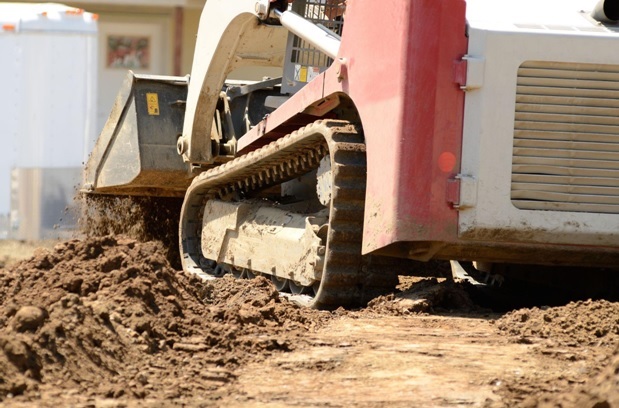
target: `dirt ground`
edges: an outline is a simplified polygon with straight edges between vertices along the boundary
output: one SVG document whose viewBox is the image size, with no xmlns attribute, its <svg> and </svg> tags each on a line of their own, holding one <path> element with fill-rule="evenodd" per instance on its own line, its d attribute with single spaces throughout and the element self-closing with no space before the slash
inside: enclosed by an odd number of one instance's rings
<svg viewBox="0 0 619 408">
<path fill-rule="evenodd" d="M 31 257 L 35 250 L 39 248 L 44 248 L 51 249 L 59 242 L 54 240 L 40 241 L 35 241 L 3 240 L 0 239 L 0 268 L 6 267 L 8 265 Z"/>
<path fill-rule="evenodd" d="M 158 241 L 143 242 L 120 236 L 105 236 L 63 242 L 37 250 L 27 259 L 14 262 L 15 247 L 0 244 L 0 257 L 6 265 L 0 268 L 0 405 L 9 407 L 56 406 L 99 407 L 237 406 L 250 407 L 310 406 L 339 407 L 619 407 L 619 304 L 603 300 L 574 302 L 552 307 L 519 308 L 505 313 L 494 312 L 471 284 L 442 279 L 401 277 L 400 291 L 374 300 L 365 308 L 357 310 L 316 311 L 302 308 L 276 292 L 266 279 L 236 280 L 227 277 L 205 282 L 182 274 L 166 259 L 167 249 Z"/>
</svg>

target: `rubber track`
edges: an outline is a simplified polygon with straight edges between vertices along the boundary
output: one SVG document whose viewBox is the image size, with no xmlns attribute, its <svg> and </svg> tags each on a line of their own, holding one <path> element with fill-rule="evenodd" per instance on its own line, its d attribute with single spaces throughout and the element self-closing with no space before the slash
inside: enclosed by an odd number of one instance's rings
<svg viewBox="0 0 619 408">
<path fill-rule="evenodd" d="M 329 153 L 333 175 L 333 185 L 324 269 L 319 290 L 311 303 L 312 307 L 329 309 L 362 305 L 377 294 L 394 288 L 393 277 L 377 273 L 371 266 L 368 258 L 361 257 L 366 180 L 366 159 L 363 135 L 357 127 L 345 121 L 326 120 L 315 122 L 255 151 L 199 175 L 188 189 L 182 211 L 180 227 L 182 262 L 186 271 L 200 275 L 207 275 L 208 263 L 201 257 L 200 240 L 203 207 L 209 198 L 225 197 L 233 193 L 246 193 L 283 183 L 317 168 L 321 159 Z"/>
</svg>

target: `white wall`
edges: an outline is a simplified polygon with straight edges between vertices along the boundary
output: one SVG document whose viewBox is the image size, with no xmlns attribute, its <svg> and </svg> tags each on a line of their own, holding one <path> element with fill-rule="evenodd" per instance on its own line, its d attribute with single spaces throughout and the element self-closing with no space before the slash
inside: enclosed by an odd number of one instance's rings
<svg viewBox="0 0 619 408">
<path fill-rule="evenodd" d="M 54 168 L 81 167 L 96 137 L 97 65 L 97 42 L 96 21 L 80 22 L 89 29 L 80 33 L 76 21 L 63 21 L 82 17 L 66 15 L 61 10 L 43 17 L 40 11 L 32 8 L 38 5 L 24 5 L 23 17 L 13 7 L 11 16 L 15 21 L 2 21 L 8 14 L 0 15 L 0 22 L 14 24 L 15 30 L 0 30 L 0 49 L 2 53 L 0 68 L 0 144 L 0 215 L 9 213 L 10 207 L 10 171 L 16 167 L 34 168 L 39 167 Z"/>
<path fill-rule="evenodd" d="M 0 150 L 0 215 L 8 214 L 10 205 L 10 176 L 11 168 L 15 165 L 17 154 L 17 142 L 19 138 L 19 132 L 20 96 L 20 86 L 22 79 L 22 74 L 18 60 L 21 54 L 19 43 L 11 36 L 0 34 L 0 50 L 11 58 L 5 58 L 0 66 L 0 88 L 2 92 L 0 99 L 0 142 L 2 146 Z"/>
<path fill-rule="evenodd" d="M 11 239 L 29 240 L 69 238 L 77 225 L 78 205 L 74 200 L 75 192 L 75 186 L 81 182 L 82 167 L 69 167 L 65 168 L 17 168 L 12 171 L 12 179 L 10 227 L 7 237 Z"/>
<path fill-rule="evenodd" d="M 94 112 L 96 100 L 96 37 L 91 35 L 36 32 L 18 34 L 21 49 L 17 64 L 21 71 L 21 81 L 6 84 L 14 89 L 17 105 L 17 115 L 12 118 L 18 129 L 15 167 L 64 167 L 81 166 L 84 160 L 88 142 L 95 139 L 95 121 Z"/>
</svg>

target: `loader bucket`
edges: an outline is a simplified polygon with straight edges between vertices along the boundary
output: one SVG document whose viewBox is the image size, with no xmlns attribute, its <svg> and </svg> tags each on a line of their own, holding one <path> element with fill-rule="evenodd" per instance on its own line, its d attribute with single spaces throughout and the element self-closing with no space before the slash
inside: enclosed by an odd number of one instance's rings
<svg viewBox="0 0 619 408">
<path fill-rule="evenodd" d="M 188 82 L 187 77 L 172 77 L 137 75 L 130 71 L 118 94 L 111 113 L 95 145 L 84 170 L 84 184 L 81 192 L 100 194 L 150 196 L 183 196 L 190 183 L 186 166 L 176 150 L 177 137 L 182 133 Z"/>
</svg>

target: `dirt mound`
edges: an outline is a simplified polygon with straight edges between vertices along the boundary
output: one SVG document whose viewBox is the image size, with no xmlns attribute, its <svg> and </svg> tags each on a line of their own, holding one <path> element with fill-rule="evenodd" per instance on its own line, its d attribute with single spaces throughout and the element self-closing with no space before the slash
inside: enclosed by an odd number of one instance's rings
<svg viewBox="0 0 619 408">
<path fill-rule="evenodd" d="M 437 312 L 457 310 L 461 312 L 468 312 L 479 309 L 469 297 L 466 282 L 457 282 L 450 280 L 432 278 L 424 279 L 401 277 L 402 282 L 399 287 L 400 292 L 378 297 L 369 302 L 367 310 L 386 315 L 404 315 L 408 314 Z"/>
<path fill-rule="evenodd" d="M 534 345 L 537 352 L 554 359 L 564 361 L 566 366 L 580 365 L 581 377 L 566 373 L 554 379 L 547 378 L 542 381 L 536 378 L 536 384 L 545 383 L 542 393 L 535 393 L 523 401 L 521 406 L 533 408 L 576 407 L 610 407 L 619 406 L 619 349 L 614 350 L 619 341 L 619 304 L 603 300 L 570 302 L 566 306 L 522 309 L 513 311 L 505 315 L 496 322 L 497 329 L 513 338 L 514 342 Z M 522 384 L 511 384 L 508 391 L 512 393 L 529 389 L 532 385 L 521 379 Z"/>
<path fill-rule="evenodd" d="M 578 393 L 578 402 L 574 405 L 584 407 L 588 406 L 595 407 L 615 407 L 619 406 L 619 346 L 611 358 L 610 364 L 592 381 Z"/>
<path fill-rule="evenodd" d="M 574 347 L 588 345 L 592 346 L 611 345 L 619 343 L 619 304 L 602 300 L 594 301 L 588 300 L 584 301 L 572 302 L 564 306 L 523 309 L 513 311 L 507 314 L 497 321 L 497 327 L 508 334 L 516 337 L 518 341 L 527 342 L 536 338 L 549 339 L 560 345 Z"/>
<path fill-rule="evenodd" d="M 141 242 L 129 237 L 109 236 L 75 240 L 37 251 L 33 257 L 0 270 L 0 405 L 21 406 L 98 406 L 210 406 L 248 396 L 253 383 L 243 377 L 251 367 L 282 364 L 279 376 L 267 379 L 284 393 L 289 380 L 310 366 L 315 379 L 304 383 L 321 387 L 320 381 L 342 382 L 343 361 L 357 361 L 364 370 L 379 361 L 361 359 L 370 351 L 384 347 L 419 357 L 418 363 L 434 371 L 448 346 L 428 353 L 411 353 L 416 344 L 404 344 L 398 347 L 381 343 L 386 329 L 399 333 L 406 326 L 411 334 L 440 339 L 450 338 L 457 349 L 454 359 L 472 343 L 490 341 L 519 355 L 526 348 L 526 359 L 540 360 L 527 371 L 521 371 L 520 363 L 506 362 L 505 372 L 492 381 L 477 384 L 482 388 L 491 386 L 500 397 L 496 406 L 612 406 L 617 403 L 619 356 L 611 353 L 619 338 L 619 304 L 603 301 L 576 302 L 557 308 L 533 308 L 514 311 L 496 321 L 475 303 L 475 293 L 467 282 L 400 276 L 399 292 L 373 300 L 367 308 L 351 312 L 339 309 L 331 313 L 301 308 L 280 296 L 266 279 L 238 280 L 228 277 L 205 282 L 176 270 L 166 258 L 165 245 L 158 241 Z M 450 334 L 455 316 L 484 312 L 485 332 L 464 338 Z M 377 324 L 378 340 L 365 344 L 361 336 L 353 341 L 348 337 L 365 317 Z M 328 323 L 327 332 L 337 322 L 343 323 L 333 339 L 325 341 L 325 330 L 316 330 Z M 458 364 L 478 364 L 477 347 L 473 355 L 466 354 Z M 334 377 L 326 378 L 324 367 L 331 367 Z M 318 360 L 318 364 L 303 365 L 306 358 Z M 440 313 L 441 317 L 415 316 L 426 313 Z M 548 364 L 557 369 L 546 372 Z"/>
<path fill-rule="evenodd" d="M 545 395 L 540 397 L 534 396 L 523 402 L 522 406 L 528 408 L 544 408 L 567 407 L 592 408 L 609 408 L 619 406 L 619 348 L 617 348 L 614 353 L 609 357 L 610 361 L 609 365 L 598 375 L 588 381 L 586 385 L 579 387 L 574 391 L 551 395 Z"/>
<path fill-rule="evenodd" d="M 10 394 L 26 400 L 37 397 L 37 391 L 45 387 L 78 390 L 80 395 L 116 398 L 124 395 L 131 398 L 176 398 L 191 397 L 219 387 L 234 378 L 233 368 L 249 359 L 261 359 L 276 351 L 287 351 L 295 348 L 303 334 L 320 324 L 329 314 L 300 308 L 281 298 L 267 280 L 260 278 L 250 281 L 227 279 L 205 282 L 177 271 L 167 262 L 163 245 L 158 242 L 139 242 L 132 239 L 110 236 L 65 242 L 50 250 L 40 250 L 32 258 L 0 271 L 0 401 Z"/>
</svg>

